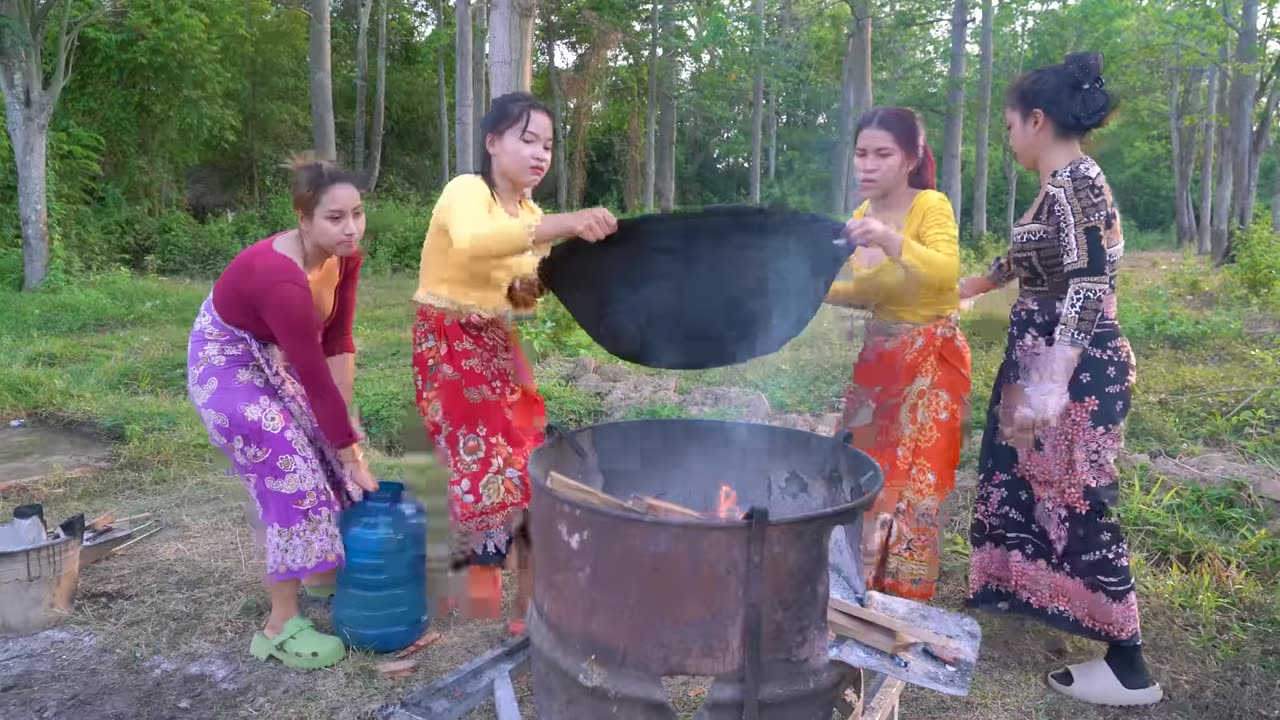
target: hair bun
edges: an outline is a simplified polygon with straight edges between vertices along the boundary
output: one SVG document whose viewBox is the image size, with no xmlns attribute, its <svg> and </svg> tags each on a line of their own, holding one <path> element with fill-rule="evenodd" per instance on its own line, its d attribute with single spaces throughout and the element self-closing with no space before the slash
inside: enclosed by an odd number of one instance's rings
<svg viewBox="0 0 1280 720">
<path fill-rule="evenodd" d="M 285 167 L 295 173 L 299 173 L 307 170 L 314 169 L 323 171 L 334 167 L 333 163 L 323 157 L 317 152 L 313 150 L 308 150 L 292 154 Z"/>
<path fill-rule="evenodd" d="M 1105 87 L 1105 82 L 1102 76 L 1103 68 L 1103 57 L 1101 53 L 1093 52 L 1078 52 L 1067 55 L 1064 60 L 1063 66 L 1074 81 L 1074 87 L 1083 90 Z"/>
</svg>

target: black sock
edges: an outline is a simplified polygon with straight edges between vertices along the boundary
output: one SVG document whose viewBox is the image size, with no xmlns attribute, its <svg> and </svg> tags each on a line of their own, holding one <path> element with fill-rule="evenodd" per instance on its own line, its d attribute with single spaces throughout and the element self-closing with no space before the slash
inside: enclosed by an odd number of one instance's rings
<svg viewBox="0 0 1280 720">
<path fill-rule="evenodd" d="M 1123 687 L 1130 690 L 1144 689 L 1155 684 L 1145 664 L 1141 644 L 1127 645 L 1111 643 L 1104 659 Z M 1070 671 L 1065 669 L 1052 675 L 1053 679 L 1063 686 L 1070 687 L 1074 680 Z"/>
</svg>

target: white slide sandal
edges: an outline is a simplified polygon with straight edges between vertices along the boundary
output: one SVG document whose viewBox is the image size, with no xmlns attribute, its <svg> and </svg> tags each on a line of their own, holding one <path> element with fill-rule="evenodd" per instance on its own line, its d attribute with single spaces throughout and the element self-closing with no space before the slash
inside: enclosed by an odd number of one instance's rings
<svg viewBox="0 0 1280 720">
<path fill-rule="evenodd" d="M 1103 659 L 1097 659 L 1090 662 L 1068 666 L 1073 678 L 1072 685 L 1066 686 L 1056 681 L 1051 674 L 1047 676 L 1047 682 L 1051 689 L 1065 696 L 1090 704 L 1115 707 L 1130 707 L 1152 705 L 1160 702 L 1163 698 L 1163 691 L 1158 683 L 1147 688 L 1132 690 L 1124 687 Z"/>
</svg>

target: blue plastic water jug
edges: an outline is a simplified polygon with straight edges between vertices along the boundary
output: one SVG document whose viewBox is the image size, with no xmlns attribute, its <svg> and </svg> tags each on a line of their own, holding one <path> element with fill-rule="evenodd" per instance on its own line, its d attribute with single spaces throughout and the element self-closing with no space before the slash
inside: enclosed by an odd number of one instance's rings
<svg viewBox="0 0 1280 720">
<path fill-rule="evenodd" d="M 332 615 L 335 633 L 350 647 L 381 653 L 397 651 L 409 646 L 423 635 L 430 622 L 426 591 L 426 514 L 422 505 L 406 494 L 402 482 L 380 482 L 378 490 L 366 494 L 362 501 L 341 514 L 340 527 L 346 555 L 345 563 L 338 573 Z"/>
</svg>

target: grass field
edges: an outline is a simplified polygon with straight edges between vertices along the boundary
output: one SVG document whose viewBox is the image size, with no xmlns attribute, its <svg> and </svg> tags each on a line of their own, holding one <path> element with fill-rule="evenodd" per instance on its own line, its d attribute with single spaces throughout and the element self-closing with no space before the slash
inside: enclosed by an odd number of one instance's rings
<svg viewBox="0 0 1280 720">
<path fill-rule="evenodd" d="M 22 502 L 42 501 L 48 515 L 152 512 L 165 519 L 167 530 L 83 572 L 76 616 L 57 637 L 15 644 L 13 658 L 0 649 L 0 717 L 58 717 L 92 705 L 100 717 L 358 717 L 502 641 L 500 623 L 448 619 L 437 623 L 444 639 L 419 655 L 420 669 L 408 680 L 381 681 L 369 656 L 357 655 L 334 670 L 305 675 L 256 664 L 245 652 L 249 637 L 264 619 L 265 596 L 258 583 L 262 564 L 244 521 L 239 482 L 226 478 L 186 397 L 185 338 L 209 283 L 118 275 L 103 277 L 54 294 L 4 295 L 0 319 L 0 415 L 92 433 L 111 441 L 110 467 L 85 477 L 57 472 L 40 481 L 8 487 L 0 498 L 0 517 Z M 963 719 L 1280 718 L 1280 515 L 1274 502 L 1280 485 L 1280 318 L 1219 298 L 1212 270 L 1169 253 L 1131 254 L 1121 285 L 1121 320 L 1138 356 L 1138 384 L 1128 433 L 1120 514 L 1130 535 L 1151 662 L 1170 699 L 1157 709 L 1121 713 L 1072 704 L 1052 696 L 1041 684 L 1044 671 L 1095 654 L 1096 648 L 1020 622 L 981 618 L 986 637 L 972 695 L 958 700 L 909 689 L 903 699 L 903 717 Z M 360 349 L 357 400 L 384 476 L 402 472 L 396 455 L 421 442 L 409 377 L 410 279 L 376 276 L 364 279 L 356 330 Z M 778 413 L 830 413 L 856 352 L 841 312 L 825 308 L 801 337 L 776 355 L 728 369 L 679 375 L 677 393 L 711 385 L 758 390 Z M 564 357 L 600 352 L 551 305 L 526 333 L 542 360 L 538 371 L 553 420 L 573 427 L 599 420 L 605 410 L 600 400 L 557 375 Z M 987 297 L 963 320 L 974 354 L 974 430 L 977 434 L 1004 341 L 1009 294 Z M 951 504 L 941 604 L 957 607 L 963 597 L 974 457 L 965 456 L 965 479 Z M 668 406 L 638 403 L 636 414 L 680 412 Z"/>
</svg>

